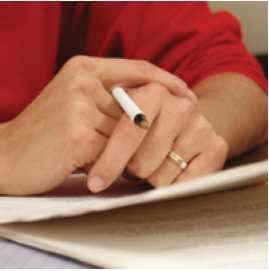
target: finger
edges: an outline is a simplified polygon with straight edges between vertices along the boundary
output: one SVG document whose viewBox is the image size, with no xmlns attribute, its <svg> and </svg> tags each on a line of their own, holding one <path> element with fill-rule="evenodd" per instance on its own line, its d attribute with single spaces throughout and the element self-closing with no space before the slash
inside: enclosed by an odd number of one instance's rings
<svg viewBox="0 0 269 271">
<path fill-rule="evenodd" d="M 98 158 L 105 148 L 106 145 L 108 141 L 108 138 L 96 132 L 95 132 L 92 138 L 90 140 L 89 138 L 89 143 L 90 147 L 88 149 L 88 156 L 87 154 L 88 159 L 86 160 L 86 164 L 92 164 Z"/>
<path fill-rule="evenodd" d="M 91 191 L 98 192 L 106 188 L 122 173 L 128 162 L 138 148 L 146 134 L 146 130 L 140 128 L 133 123 L 131 119 L 124 114 L 123 116 L 115 128 L 104 151 L 91 170 L 88 181 L 88 186 Z M 143 110 L 147 116 L 149 123 L 151 124 L 159 112 L 161 103 L 161 97 L 157 95 L 153 95 L 156 88 L 156 84 L 151 84 L 134 91 L 132 96 L 135 101 Z"/>
<path fill-rule="evenodd" d="M 115 119 L 106 115 L 97 109 L 92 117 L 92 124 L 96 131 L 101 134 L 107 137 L 109 137 L 114 129 L 117 123 Z"/>
<path fill-rule="evenodd" d="M 162 163 L 166 158 L 171 149 L 176 138 L 180 133 L 183 128 L 192 116 L 192 112 L 194 109 L 194 104 L 185 98 L 178 98 L 168 93 L 165 96 L 160 113 L 149 132 L 146 136 L 136 153 L 129 163 L 127 168 L 130 173 L 142 179 L 147 179 L 155 170 L 159 168 Z"/>
<path fill-rule="evenodd" d="M 91 134 L 91 139 L 89 140 L 89 144 L 87 148 L 87 152 L 86 157 L 84 164 L 81 168 L 85 173 L 88 173 L 94 161 L 98 160 L 97 159 L 103 151 L 104 150 L 108 140 L 108 138 L 99 133 L 95 131 L 94 130 Z"/>
<path fill-rule="evenodd" d="M 201 177 L 201 176 L 209 174 L 217 170 L 219 168 L 212 165 L 214 164 L 209 154 L 207 153 L 202 153 L 196 157 L 188 166 L 187 169 L 182 172 L 181 173 L 175 182 L 179 182 L 184 180 L 184 181 L 196 178 L 197 177 Z"/>
<path fill-rule="evenodd" d="M 115 59 L 100 58 L 99 60 L 100 70 L 102 70 L 102 80 L 105 86 L 109 86 L 120 83 L 123 87 L 136 87 L 147 84 L 152 83 L 157 83 L 161 84 L 169 89 L 172 94 L 182 96 L 186 96 L 192 100 L 192 101 L 197 102 L 196 95 L 189 89 L 184 81 L 178 77 L 144 60 Z"/>
<path fill-rule="evenodd" d="M 62 75 L 63 79 L 60 80 L 65 80 L 68 78 L 69 91 L 70 91 L 68 95 L 74 95 L 74 99 L 77 99 L 78 95 L 80 95 L 84 98 L 81 100 L 86 100 L 91 103 L 94 101 L 95 105 L 105 114 L 116 119 L 120 118 L 122 114 L 122 111 L 120 107 L 109 92 L 105 89 L 101 81 L 97 77 L 92 74 L 81 64 L 81 60 L 69 60 L 62 69 L 64 70 L 58 75 Z"/>
<path fill-rule="evenodd" d="M 149 183 L 155 187 L 160 187 L 170 185 L 175 179 L 183 170 L 181 169 L 179 164 L 178 164 L 170 158 L 166 156 L 166 158 L 159 168 L 148 178 Z M 188 142 L 180 142 L 180 137 L 179 139 L 175 144 L 173 148 L 173 151 L 178 155 L 185 161 L 188 163 L 190 162 L 192 158 L 199 154 L 200 151 L 199 148 L 195 148 L 193 144 L 188 144 Z M 186 152 L 186 146 L 189 145 L 189 147 Z"/>
<path fill-rule="evenodd" d="M 205 175 L 207 175 L 221 169 L 223 166 L 225 162 L 226 156 L 227 158 L 228 149 L 226 143 L 222 140 L 217 140 L 205 151 L 201 153 L 194 159 L 191 162 L 188 166 L 186 170 L 185 170 L 176 178 L 176 182 L 178 182 L 196 178 Z"/>
<path fill-rule="evenodd" d="M 113 118 L 107 115 L 106 115 L 101 111 L 99 109 L 93 100 L 89 99 L 88 101 L 84 99 L 81 99 L 75 102 L 70 110 L 75 110 L 75 114 L 79 114 L 79 115 L 83 121 L 87 126 L 95 129 L 99 133 L 108 137 L 110 136 L 115 126 L 117 121 Z"/>
<path fill-rule="evenodd" d="M 93 95 L 91 95 L 96 104 L 97 107 L 105 114 L 117 120 L 121 117 L 122 113 L 122 111 L 119 105 L 108 91 L 106 91 L 102 84 L 99 80 L 96 80 L 96 89 L 90 93 Z"/>
<path fill-rule="evenodd" d="M 86 67 L 91 74 L 95 74 L 101 81 L 107 89 L 113 85 L 120 84 L 126 87 L 137 87 L 151 83 L 158 83 L 163 85 L 168 88 L 171 93 L 176 95 L 183 96 L 187 96 L 195 102 L 197 101 L 196 97 L 192 91 L 188 88 L 186 83 L 178 77 L 144 60 L 139 60 L 104 58 L 79 56 L 74 58 L 78 62 L 82 62 L 82 65 Z"/>
<path fill-rule="evenodd" d="M 188 122 L 189 124 L 184 129 L 177 139 L 174 141 L 174 146 L 170 149 L 182 158 L 182 159 L 188 163 L 196 156 L 205 150 L 208 146 L 211 140 L 215 135 L 212 130 L 210 126 L 204 123 L 205 122 L 204 118 L 200 119 L 201 118 L 196 116 Z M 170 185 L 175 179 L 182 171 L 179 164 L 174 161 L 168 156 L 164 161 L 162 165 L 147 179 L 153 186 L 158 187 Z M 203 142 L 203 144 L 200 143 Z"/>
<path fill-rule="evenodd" d="M 71 135 L 69 137 L 68 141 L 72 142 L 72 154 L 73 158 L 72 161 L 73 165 L 69 165 L 74 170 L 78 168 L 84 167 L 85 165 L 93 163 L 99 156 L 104 149 L 107 143 L 108 138 L 98 133 L 91 127 L 86 127 L 85 125 L 77 124 Z"/>
</svg>

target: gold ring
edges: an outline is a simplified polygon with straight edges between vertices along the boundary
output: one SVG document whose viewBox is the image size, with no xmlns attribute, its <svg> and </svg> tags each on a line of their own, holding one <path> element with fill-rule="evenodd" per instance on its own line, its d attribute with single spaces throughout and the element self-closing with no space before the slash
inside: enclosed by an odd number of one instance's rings
<svg viewBox="0 0 269 271">
<path fill-rule="evenodd" d="M 187 168 L 188 164 L 182 157 L 173 151 L 171 151 L 168 156 L 171 160 L 177 164 L 181 170 L 185 170 Z"/>
</svg>

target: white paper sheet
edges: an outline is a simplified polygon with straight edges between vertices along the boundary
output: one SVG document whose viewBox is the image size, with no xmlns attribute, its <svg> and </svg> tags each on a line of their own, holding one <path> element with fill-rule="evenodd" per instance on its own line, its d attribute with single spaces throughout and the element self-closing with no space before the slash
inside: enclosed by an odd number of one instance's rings
<svg viewBox="0 0 269 271">
<path fill-rule="evenodd" d="M 0 227 L 0 234 L 10 239 L 74 258 L 81 261 L 104 267 L 117 268 L 139 268 L 143 267 L 160 268 L 166 268 L 175 267 L 180 268 L 197 267 L 202 268 L 235 267 L 248 268 L 267 267 L 267 187 L 264 183 L 259 185 L 186 199 L 152 203 L 141 206 L 135 206 L 72 218 L 58 219 L 49 221 L 13 224 Z"/>
<path fill-rule="evenodd" d="M 76 216 L 82 214 L 112 209 L 120 207 L 173 198 L 180 198 L 217 191 L 228 189 L 235 187 L 244 186 L 260 182 L 266 179 L 267 171 L 267 161 L 263 161 L 248 165 L 226 170 L 207 176 L 184 182 L 179 183 L 172 186 L 158 189 L 149 190 L 145 190 L 143 183 L 137 183 L 133 181 L 120 180 L 114 189 L 100 195 L 91 195 L 85 188 L 85 176 L 81 175 L 71 176 L 64 186 L 57 190 L 52 194 L 44 196 L 32 197 L 12 197 L 4 196 L 0 197 L 0 223 L 6 223 L 24 221 L 35 221 L 58 217 Z"/>
</svg>

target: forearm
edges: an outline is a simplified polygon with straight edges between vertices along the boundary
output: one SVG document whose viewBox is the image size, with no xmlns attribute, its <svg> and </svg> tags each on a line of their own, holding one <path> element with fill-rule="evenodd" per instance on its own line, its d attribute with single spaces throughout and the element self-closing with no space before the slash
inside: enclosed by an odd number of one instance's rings
<svg viewBox="0 0 269 271">
<path fill-rule="evenodd" d="M 9 154 L 8 147 L 8 137 L 7 128 L 8 123 L 0 123 L 0 195 L 4 193 L 6 185 L 7 187 L 8 185 L 9 178 L 8 174 L 9 168 L 8 166 L 9 162 L 8 152 Z"/>
<path fill-rule="evenodd" d="M 254 81 L 242 75 L 234 73 L 224 73 L 222 74 L 214 75 L 196 85 L 193 89 L 198 97 L 199 103 L 198 101 L 199 110 L 208 118 L 217 133 L 224 137 L 229 145 L 229 158 L 236 156 L 256 146 L 265 142 L 267 138 L 267 96 Z"/>
</svg>

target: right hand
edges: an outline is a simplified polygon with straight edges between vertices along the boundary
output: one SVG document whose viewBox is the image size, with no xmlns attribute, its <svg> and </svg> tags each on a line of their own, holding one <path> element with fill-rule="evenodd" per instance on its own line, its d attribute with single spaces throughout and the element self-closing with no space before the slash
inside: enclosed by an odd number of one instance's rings
<svg viewBox="0 0 269 271">
<path fill-rule="evenodd" d="M 38 97 L 22 112 L 13 120 L 0 126 L 0 154 L 3 161 L 0 171 L 0 194 L 23 195 L 44 193 L 53 189 L 62 183 L 70 173 L 95 161 L 105 147 L 107 139 L 112 132 L 117 121 L 121 117 L 122 111 L 106 89 L 117 83 L 129 87 L 134 87 L 152 82 L 157 82 L 164 85 L 173 93 L 178 95 L 182 94 L 189 95 L 186 85 L 178 78 L 150 64 L 145 65 L 145 61 L 96 58 L 77 56 L 68 61 L 55 77 L 44 89 Z"/>
</svg>

